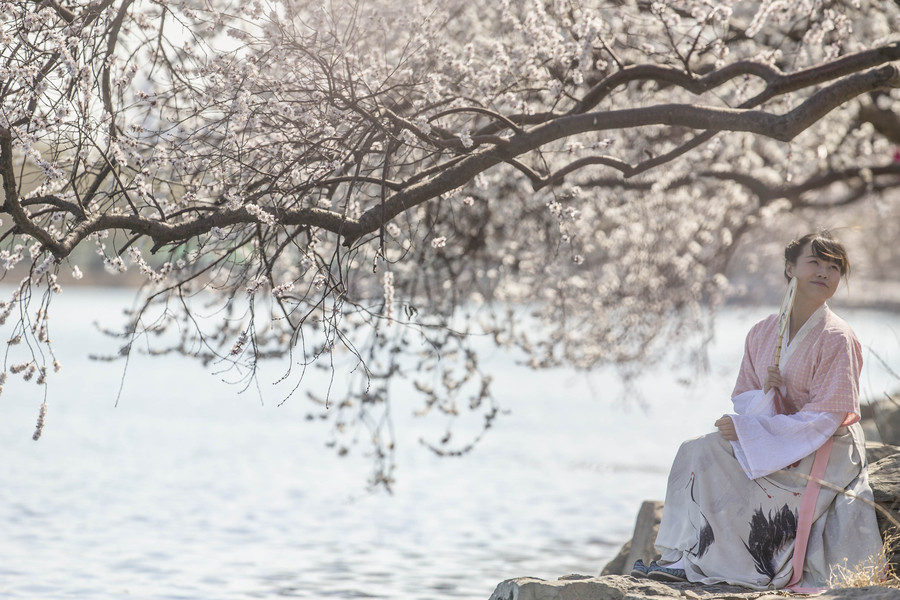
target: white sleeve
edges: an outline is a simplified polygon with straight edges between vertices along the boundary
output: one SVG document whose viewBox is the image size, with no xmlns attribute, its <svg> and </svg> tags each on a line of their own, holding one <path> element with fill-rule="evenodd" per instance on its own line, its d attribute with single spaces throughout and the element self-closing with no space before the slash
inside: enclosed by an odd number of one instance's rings
<svg viewBox="0 0 900 600">
<path fill-rule="evenodd" d="M 791 415 L 756 416 L 748 415 L 730 415 L 734 423 L 738 438 L 736 442 L 731 442 L 735 455 L 741 466 L 750 479 L 762 477 L 804 458 L 819 448 L 834 433 L 844 420 L 845 414 L 840 413 L 809 411 L 802 411 Z"/>
<path fill-rule="evenodd" d="M 774 406 L 774 397 L 775 391 L 774 388 L 765 393 L 761 390 L 750 390 L 737 395 L 732 398 L 734 410 L 737 415 L 774 416 L 776 414 Z"/>
</svg>

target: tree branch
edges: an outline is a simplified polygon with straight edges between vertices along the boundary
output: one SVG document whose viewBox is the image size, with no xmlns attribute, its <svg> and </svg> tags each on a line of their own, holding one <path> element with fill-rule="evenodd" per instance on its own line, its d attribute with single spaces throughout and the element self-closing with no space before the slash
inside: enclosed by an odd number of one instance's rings
<svg viewBox="0 0 900 600">
<path fill-rule="evenodd" d="M 818 208 L 829 208 L 846 204 L 859 199 L 868 192 L 870 187 L 876 187 L 880 190 L 900 187 L 900 163 L 891 163 L 882 166 L 867 168 L 857 167 L 832 171 L 816 175 L 794 185 L 770 185 L 758 178 L 746 173 L 709 170 L 683 176 L 669 183 L 667 188 L 672 189 L 696 184 L 697 179 L 705 178 L 732 181 L 747 189 L 759 199 L 761 205 L 765 205 L 779 199 L 789 200 L 796 206 Z M 840 182 L 857 184 L 848 199 L 827 203 L 819 203 L 803 200 L 803 196 L 811 192 L 818 191 Z M 616 188 L 632 190 L 650 190 L 653 186 L 652 182 L 627 180 L 618 178 L 589 179 L 585 184 L 593 187 Z M 879 185 L 873 184 L 874 178 L 885 176 L 897 177 L 892 183 Z"/>
<path fill-rule="evenodd" d="M 568 114 L 580 114 L 593 108 L 613 90 L 618 87 L 634 81 L 653 81 L 677 86 L 698 95 L 718 87 L 735 78 L 752 74 L 767 82 L 766 89 L 753 100 L 753 104 L 758 104 L 766 99 L 836 79 L 875 66 L 900 59 L 900 43 L 893 43 L 874 49 L 847 55 L 828 63 L 787 74 L 773 66 L 757 61 L 738 61 L 699 77 L 676 68 L 659 65 L 632 65 L 625 67 L 596 84 Z"/>
<path fill-rule="evenodd" d="M 59 257 L 63 256 L 60 246 L 47 231 L 32 222 L 27 212 L 20 203 L 15 175 L 15 168 L 13 160 L 12 137 L 8 130 L 0 129 L 0 173 L 3 179 L 4 199 L 2 209 L 10 214 L 22 233 L 31 236 L 53 252 L 55 256 Z"/>
<path fill-rule="evenodd" d="M 90 234 L 106 230 L 117 230 L 130 231 L 145 235 L 153 240 L 154 245 L 151 251 L 156 253 L 162 246 L 172 243 L 176 243 L 207 233 L 214 227 L 226 227 L 237 225 L 259 223 L 257 217 L 242 207 L 234 210 L 223 210 L 179 224 L 172 224 L 134 214 L 122 215 L 96 214 L 81 222 L 67 234 L 54 252 L 59 257 L 65 257 L 84 239 Z M 338 235 L 353 234 L 358 228 L 357 221 L 333 211 L 316 208 L 306 208 L 281 211 L 275 211 L 262 208 L 275 217 L 280 225 L 321 227 Z"/>
<path fill-rule="evenodd" d="M 677 126 L 716 131 L 745 131 L 787 142 L 830 111 L 860 94 L 885 87 L 900 87 L 900 76 L 896 67 L 888 65 L 844 78 L 819 91 L 790 112 L 780 115 L 760 111 L 673 104 L 642 108 L 564 116 L 511 137 L 505 146 L 473 153 L 433 177 L 412 185 L 390 197 L 382 208 L 366 210 L 360 217 L 358 233 L 344 228 L 345 245 L 351 245 L 359 236 L 376 231 L 382 223 L 423 202 L 458 187 L 488 168 L 556 140 L 584 132 L 657 125 Z M 596 160 L 629 174 L 625 164 L 602 158 Z"/>
</svg>

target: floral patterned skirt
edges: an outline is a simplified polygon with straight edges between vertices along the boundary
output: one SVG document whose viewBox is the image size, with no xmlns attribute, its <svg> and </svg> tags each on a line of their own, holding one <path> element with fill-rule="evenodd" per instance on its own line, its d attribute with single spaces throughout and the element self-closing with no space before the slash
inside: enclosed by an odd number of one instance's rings
<svg viewBox="0 0 900 600">
<path fill-rule="evenodd" d="M 737 584 L 756 589 L 780 589 L 787 585 L 793 574 L 792 560 L 800 505 L 816 453 L 787 468 L 754 480 L 749 479 L 734 456 L 731 445 L 717 431 L 683 443 L 676 456 L 669 477 L 664 509 L 656 544 L 664 562 L 673 562 L 684 557 L 687 577 L 692 582 Z M 835 436 L 824 479 L 832 485 L 821 487 L 816 503 L 800 587 L 826 587 L 834 565 L 850 567 L 875 561 L 882 545 L 873 507 L 862 500 L 872 501 L 872 491 L 868 484 L 862 429 L 857 425 L 839 428 Z"/>
</svg>

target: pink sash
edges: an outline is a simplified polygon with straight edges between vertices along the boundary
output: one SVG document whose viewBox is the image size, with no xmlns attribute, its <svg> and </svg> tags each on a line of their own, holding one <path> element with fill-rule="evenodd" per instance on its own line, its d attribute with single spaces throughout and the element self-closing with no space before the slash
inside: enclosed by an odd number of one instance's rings
<svg viewBox="0 0 900 600">
<path fill-rule="evenodd" d="M 818 481 L 824 481 L 825 474 L 833 443 L 833 438 L 829 438 L 816 452 L 809 479 L 802 498 L 800 508 L 792 562 L 793 574 L 786 587 L 797 593 L 808 594 L 818 593 L 828 588 L 805 588 L 797 586 L 802 576 L 808 542 L 818 496 L 821 486 Z"/>
</svg>

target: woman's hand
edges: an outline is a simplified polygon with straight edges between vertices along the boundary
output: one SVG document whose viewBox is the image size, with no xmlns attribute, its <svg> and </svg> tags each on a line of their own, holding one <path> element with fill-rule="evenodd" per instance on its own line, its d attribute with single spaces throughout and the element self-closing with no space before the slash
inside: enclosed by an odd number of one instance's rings
<svg viewBox="0 0 900 600">
<path fill-rule="evenodd" d="M 786 382 L 782 376 L 778 367 L 776 366 L 769 366 L 763 389 L 764 393 L 766 393 L 771 389 L 778 387 L 785 386 Z"/>
<path fill-rule="evenodd" d="M 715 421 L 715 425 L 723 437 L 728 441 L 737 441 L 738 439 L 735 426 L 731 417 L 727 415 L 724 415 Z"/>
</svg>

